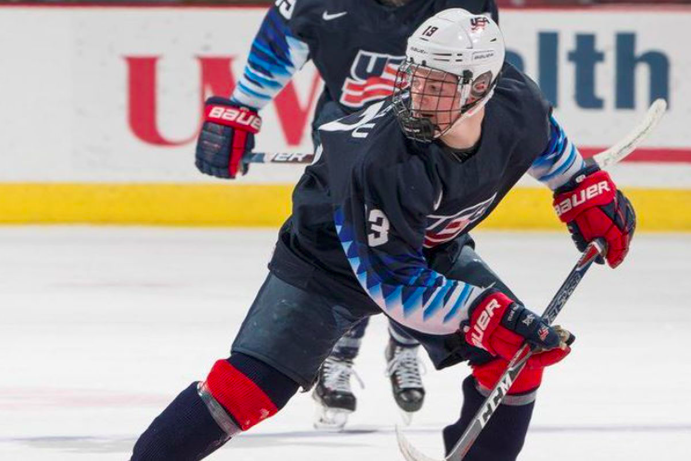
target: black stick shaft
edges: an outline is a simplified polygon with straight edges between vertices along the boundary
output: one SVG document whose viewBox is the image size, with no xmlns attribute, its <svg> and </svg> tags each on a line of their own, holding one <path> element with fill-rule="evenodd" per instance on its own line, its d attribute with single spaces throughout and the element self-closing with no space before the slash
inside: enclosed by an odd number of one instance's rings
<svg viewBox="0 0 691 461">
<path fill-rule="evenodd" d="M 243 159 L 243 163 L 261 163 L 266 164 L 270 163 L 277 164 L 311 164 L 314 159 L 314 154 L 282 152 L 271 153 L 253 152 L 246 155 Z"/>
</svg>

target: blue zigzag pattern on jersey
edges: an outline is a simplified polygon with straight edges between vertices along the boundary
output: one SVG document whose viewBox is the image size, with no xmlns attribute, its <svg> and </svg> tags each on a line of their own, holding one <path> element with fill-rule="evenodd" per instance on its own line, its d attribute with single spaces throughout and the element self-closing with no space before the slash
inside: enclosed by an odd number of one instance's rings
<svg viewBox="0 0 691 461">
<path fill-rule="evenodd" d="M 547 147 L 543 153 L 532 163 L 529 173 L 541 182 L 546 183 L 553 189 L 555 189 L 566 182 L 578 171 L 585 167 L 585 163 L 577 148 L 570 142 L 561 126 L 553 116 L 550 116 L 550 139 Z"/>
<path fill-rule="evenodd" d="M 231 99 L 237 103 L 260 109 L 274 98 L 289 81 L 297 70 L 308 60 L 309 50 L 306 44 L 294 37 L 287 24 L 275 8 L 270 8 L 252 44 L 246 67 L 243 74 Z"/>
<path fill-rule="evenodd" d="M 421 251 L 417 254 L 394 255 L 378 255 L 368 245 L 358 243 L 353 228 L 349 225 L 341 208 L 337 208 L 334 217 L 335 227 L 344 252 L 356 277 L 369 296 L 385 310 L 389 312 L 398 307 L 402 308 L 404 319 L 424 307 L 422 319 L 426 321 L 444 309 L 448 309 L 441 322 L 446 323 L 457 319 L 461 309 L 465 306 L 473 287 L 460 281 L 448 279 L 427 267 L 427 263 Z M 458 289 L 462 291 L 452 306 L 448 304 L 451 298 Z"/>
</svg>

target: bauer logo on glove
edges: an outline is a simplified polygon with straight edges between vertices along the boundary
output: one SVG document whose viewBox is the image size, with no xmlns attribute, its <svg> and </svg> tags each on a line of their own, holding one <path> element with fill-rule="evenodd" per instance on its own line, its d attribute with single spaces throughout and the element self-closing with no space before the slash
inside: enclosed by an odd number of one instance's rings
<svg viewBox="0 0 691 461">
<path fill-rule="evenodd" d="M 582 252 L 589 243 L 599 238 L 604 239 L 607 245 L 606 261 L 613 268 L 622 263 L 628 253 L 630 242 L 634 234 L 636 223 L 636 216 L 632 205 L 622 192 L 618 190 L 608 174 L 595 166 L 588 166 L 573 179 L 555 191 L 553 205 L 560 220 L 566 224 L 578 249 Z"/>
<path fill-rule="evenodd" d="M 207 108 L 206 120 L 215 122 L 233 127 L 247 127 L 255 134 L 260 130 L 262 122 L 260 117 L 255 112 L 245 108 L 232 107 L 213 105 L 209 105 Z"/>
<path fill-rule="evenodd" d="M 611 201 L 614 192 L 609 185 L 610 183 L 606 181 L 601 181 L 600 183 L 591 185 L 585 189 L 581 189 L 577 192 L 575 192 L 560 202 L 555 205 L 555 210 L 558 216 L 560 216 L 574 209 L 588 201 L 594 200 L 599 197 L 603 199 L 607 202 Z"/>
</svg>

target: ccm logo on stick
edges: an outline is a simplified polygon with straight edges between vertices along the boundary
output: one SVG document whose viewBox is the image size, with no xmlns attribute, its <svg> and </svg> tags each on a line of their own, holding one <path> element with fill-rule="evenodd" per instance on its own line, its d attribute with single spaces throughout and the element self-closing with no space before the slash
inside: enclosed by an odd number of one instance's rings
<svg viewBox="0 0 691 461">
<path fill-rule="evenodd" d="M 471 336 L 472 341 L 475 346 L 485 349 L 482 343 L 486 329 L 496 309 L 502 306 L 500 304 L 496 299 L 492 299 L 489 304 L 485 307 L 475 323 Z"/>
<path fill-rule="evenodd" d="M 578 192 L 568 197 L 554 207 L 557 214 L 559 216 L 581 205 L 587 201 L 592 199 L 606 192 L 611 192 L 608 181 L 603 181 L 599 183 L 591 185 L 586 189 Z"/>
<path fill-rule="evenodd" d="M 253 129 L 255 133 L 258 132 L 261 127 L 261 118 L 257 115 L 251 112 L 244 110 L 231 107 L 217 106 L 211 106 L 208 110 L 207 120 L 216 121 L 220 123 L 231 126 L 235 126 L 239 125 L 249 127 Z"/>
</svg>

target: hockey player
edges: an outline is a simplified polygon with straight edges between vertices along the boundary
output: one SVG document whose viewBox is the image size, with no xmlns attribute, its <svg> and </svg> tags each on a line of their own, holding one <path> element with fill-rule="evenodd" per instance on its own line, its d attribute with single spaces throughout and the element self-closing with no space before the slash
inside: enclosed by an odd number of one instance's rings
<svg viewBox="0 0 691 461">
<path fill-rule="evenodd" d="M 554 190 L 554 206 L 579 248 L 598 237 L 607 240 L 606 263 L 615 268 L 625 259 L 635 227 L 634 209 L 605 172 L 586 164 L 551 113 L 551 109 L 534 82 L 504 61 L 505 49 L 502 35 L 493 20 L 451 8 L 425 21 L 410 37 L 391 100 L 383 101 L 320 128 L 322 146 L 319 159 L 305 171 L 293 194 L 293 213 L 281 229 L 269 272 L 235 340 L 230 357 L 216 362 L 204 382 L 191 384 L 160 414 L 136 442 L 132 460 L 197 460 L 281 409 L 298 389 L 311 386 L 319 367 L 341 335 L 362 318 L 383 311 L 423 345 L 437 369 L 468 361 L 473 373 L 462 382 L 463 402 L 459 420 L 444 429 L 444 442 L 448 453 L 506 366 L 508 359 L 527 341 L 538 349 L 467 455 L 466 461 L 514 461 L 522 449 L 544 369 L 569 355 L 572 336 L 567 331 L 549 326 L 523 305 L 475 251 L 468 232 L 488 216 L 524 173 L 529 173 Z"/>
<path fill-rule="evenodd" d="M 230 126 L 216 124 L 212 117 L 208 117 L 197 150 L 197 167 L 204 173 L 223 178 L 233 178 L 248 171 L 241 159 L 254 148 L 254 135 L 259 132 L 261 121 L 257 112 L 270 102 L 309 59 L 313 61 L 324 79 L 325 87 L 317 105 L 313 127 L 341 117 L 392 94 L 396 69 L 404 57 L 406 39 L 423 21 L 439 11 L 453 7 L 461 7 L 472 12 L 490 14 L 497 22 L 497 9 L 493 0 L 279 0 L 268 12 L 252 45 L 247 66 L 230 99 L 215 97 L 207 101 L 207 111 L 237 108 L 250 123 L 239 122 Z M 356 398 L 351 389 L 354 362 L 369 318 L 365 318 L 344 335 L 322 367 L 313 395 L 320 407 L 314 424 L 319 427 L 341 428 L 345 423 L 348 414 L 356 409 Z M 420 410 L 424 400 L 424 390 L 417 356 L 418 342 L 391 323 L 389 340 L 385 355 L 395 401 L 405 414 Z"/>
</svg>

